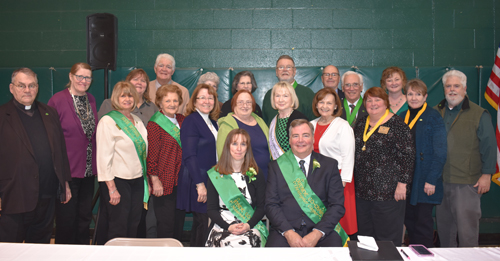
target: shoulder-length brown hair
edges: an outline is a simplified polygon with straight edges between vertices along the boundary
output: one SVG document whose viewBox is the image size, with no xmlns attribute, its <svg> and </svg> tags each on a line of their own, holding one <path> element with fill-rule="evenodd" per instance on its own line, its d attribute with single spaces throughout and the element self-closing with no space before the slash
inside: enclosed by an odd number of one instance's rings
<svg viewBox="0 0 500 261">
<path fill-rule="evenodd" d="M 125 80 L 128 81 L 130 81 L 138 75 L 140 75 L 144 77 L 146 82 L 146 88 L 143 94 L 143 99 L 147 102 L 151 102 L 149 95 L 149 84 L 150 80 L 146 72 L 142 69 L 138 68 L 131 71 L 127 76 Z"/>
<path fill-rule="evenodd" d="M 321 115 L 318 111 L 317 106 L 318 102 L 324 99 L 328 94 L 332 94 L 334 96 L 334 100 L 336 108 L 332 111 L 332 116 L 337 117 L 341 116 L 342 112 L 340 101 L 340 99 L 337 93 L 334 89 L 330 88 L 323 88 L 317 92 L 313 100 L 312 107 L 314 115 L 318 117 Z"/>
<path fill-rule="evenodd" d="M 226 138 L 222 152 L 221 157 L 214 169 L 221 174 L 228 175 L 234 172 L 232 165 L 232 157 L 230 151 L 230 146 L 237 137 L 237 135 L 241 135 L 243 139 L 247 145 L 247 149 L 241 169 L 241 173 L 245 174 L 251 167 L 255 169 L 258 174 L 259 172 L 258 167 L 253 155 L 250 137 L 248 133 L 243 129 L 235 129 L 230 131 Z"/>
<path fill-rule="evenodd" d="M 119 104 L 119 98 L 122 94 L 129 95 L 129 94 L 133 97 L 134 101 L 134 104 L 130 111 L 132 111 L 136 108 L 139 96 L 136 89 L 134 85 L 128 81 L 119 81 L 114 87 L 112 93 L 111 99 L 112 107 L 116 110 L 122 110 L 122 109 Z"/>
<path fill-rule="evenodd" d="M 155 104 L 159 109 L 160 107 L 160 105 L 164 97 L 167 96 L 168 93 L 173 93 L 177 94 L 178 98 L 179 106 L 181 105 L 183 101 L 182 96 L 182 92 L 178 86 L 171 84 L 165 84 L 167 85 L 163 85 L 157 90 L 155 98 Z"/>
<path fill-rule="evenodd" d="M 367 96 L 380 98 L 385 101 L 384 102 L 388 110 L 390 107 L 388 95 L 385 90 L 384 90 L 380 87 L 372 87 L 366 91 L 363 97 L 363 104 L 366 108 L 366 102 L 368 98 L 369 97 Z"/>
<path fill-rule="evenodd" d="M 209 116 L 211 119 L 217 121 L 220 111 L 220 106 L 218 100 L 217 91 L 211 86 L 207 84 L 198 84 L 194 91 L 193 92 L 189 101 L 186 107 L 186 113 L 185 117 L 196 111 L 195 105 L 197 98 L 198 95 L 201 89 L 207 89 L 208 93 L 214 96 L 214 107 L 210 113 Z"/>
<path fill-rule="evenodd" d="M 242 93 L 246 93 L 250 95 L 252 102 L 252 112 L 254 112 L 256 107 L 256 104 L 255 99 L 251 93 L 249 91 L 245 90 L 238 90 L 234 95 L 231 101 L 231 109 L 234 113 L 235 108 L 237 105 L 237 100 L 240 94 L 241 95 Z"/>
<path fill-rule="evenodd" d="M 402 82 L 402 90 L 404 93 L 404 88 L 407 82 L 407 78 L 405 73 L 401 68 L 393 66 L 394 67 L 389 67 L 383 70 L 382 77 L 381 76 L 380 84 L 383 90 L 386 91 L 387 91 L 386 80 L 390 77 L 395 73 L 397 73 L 400 75 Z"/>
</svg>

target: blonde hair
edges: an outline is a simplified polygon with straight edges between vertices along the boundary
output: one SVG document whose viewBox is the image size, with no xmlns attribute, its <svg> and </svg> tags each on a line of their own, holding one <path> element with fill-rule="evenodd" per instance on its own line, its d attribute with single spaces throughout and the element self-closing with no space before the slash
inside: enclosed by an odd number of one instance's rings
<svg viewBox="0 0 500 261">
<path fill-rule="evenodd" d="M 275 95 L 279 88 L 280 89 L 285 89 L 289 92 L 292 97 L 292 105 L 293 109 L 297 109 L 299 106 L 299 101 L 297 96 L 293 87 L 290 83 L 283 81 L 282 81 L 275 84 L 272 89 L 271 98 L 271 104 L 273 109 L 277 109 L 276 108 L 274 100 Z"/>
<path fill-rule="evenodd" d="M 131 95 L 135 101 L 131 110 L 134 110 L 136 107 L 138 99 L 139 100 L 137 91 L 134 85 L 127 81 L 120 81 L 114 86 L 111 98 L 111 102 L 114 109 L 117 110 L 122 110 L 122 109 L 119 104 L 119 98 L 122 94 L 127 95 Z"/>
</svg>

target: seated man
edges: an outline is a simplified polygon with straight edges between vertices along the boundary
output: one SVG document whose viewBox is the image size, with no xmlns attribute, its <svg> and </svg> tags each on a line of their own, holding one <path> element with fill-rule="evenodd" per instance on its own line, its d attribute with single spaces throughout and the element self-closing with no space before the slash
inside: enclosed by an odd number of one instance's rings
<svg viewBox="0 0 500 261">
<path fill-rule="evenodd" d="M 266 247 L 342 247 L 348 237 L 338 223 L 345 212 L 344 204 L 343 188 L 336 160 L 313 152 L 313 125 L 306 120 L 298 119 L 291 122 L 290 130 L 290 143 L 291 149 L 275 161 L 272 161 L 269 165 L 268 181 L 266 191 L 266 214 L 272 225 Z"/>
</svg>

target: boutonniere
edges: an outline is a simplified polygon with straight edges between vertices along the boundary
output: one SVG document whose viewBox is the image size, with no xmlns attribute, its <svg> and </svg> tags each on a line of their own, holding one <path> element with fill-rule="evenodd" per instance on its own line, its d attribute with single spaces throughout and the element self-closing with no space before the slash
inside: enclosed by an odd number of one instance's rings
<svg viewBox="0 0 500 261">
<path fill-rule="evenodd" d="M 256 170 L 252 167 L 250 167 L 246 173 L 246 174 L 249 178 L 249 183 L 251 183 L 251 182 L 256 180 L 256 177 L 255 177 L 257 174 Z"/>
<path fill-rule="evenodd" d="M 321 166 L 319 162 L 315 159 L 313 159 L 313 172 L 316 168 L 320 168 Z"/>
</svg>

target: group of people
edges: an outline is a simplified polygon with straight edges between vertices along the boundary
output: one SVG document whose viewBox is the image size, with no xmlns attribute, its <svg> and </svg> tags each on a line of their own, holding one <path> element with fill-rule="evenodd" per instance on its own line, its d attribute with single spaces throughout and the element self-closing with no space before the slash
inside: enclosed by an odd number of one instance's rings
<svg viewBox="0 0 500 261">
<path fill-rule="evenodd" d="M 87 91 L 92 81 L 92 71 L 87 63 L 77 63 L 70 69 L 68 87 L 55 94 L 46 105 L 35 100 L 38 90 L 36 74 L 26 67 L 13 72 L 10 88 L 14 98 L 0 108 L 0 153 L 5 169 L 0 175 L 0 242 L 49 243 L 54 216 L 56 224 L 56 244 L 88 244 L 96 175 L 101 197 L 99 218 L 96 230 L 98 245 L 117 237 L 144 237 L 181 238 L 186 211 L 193 214 L 190 247 L 284 247 L 343 246 L 349 238 L 364 235 L 401 245 L 405 226 L 411 243 L 433 247 L 434 220 L 431 213 L 436 205 L 437 227 L 442 247 L 478 246 L 481 195 L 488 192 L 496 158 L 495 137 L 489 113 L 470 101 L 466 94 L 466 75 L 452 69 L 442 77 L 445 99 L 432 109 L 427 103 L 427 86 L 419 79 L 407 80 L 404 71 L 397 67 L 384 69 L 379 87 L 371 87 L 363 93 L 363 76 L 351 70 L 341 75 L 334 65 L 325 66 L 321 77 L 324 87 L 316 93 L 295 81 L 296 70 L 293 58 L 287 55 L 280 56 L 276 65 L 277 83 L 266 93 L 261 109 L 252 94 L 258 87 L 251 71 L 238 72 L 232 83 L 232 98 L 223 103 L 218 100 L 217 89 L 220 81 L 216 73 L 204 73 L 190 97 L 187 89 L 172 80 L 176 60 L 169 54 L 159 54 L 154 67 L 156 79 L 152 82 L 144 70 L 136 69 L 115 85 L 110 99 L 104 100 L 98 112 L 95 98 Z M 269 231 L 264 221 L 271 223 Z"/>
</svg>

